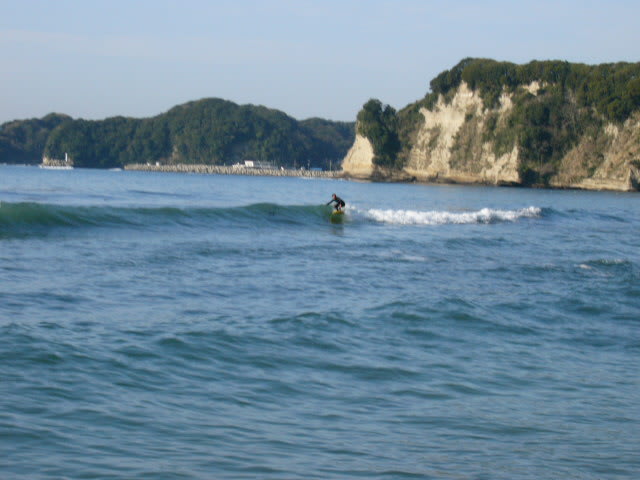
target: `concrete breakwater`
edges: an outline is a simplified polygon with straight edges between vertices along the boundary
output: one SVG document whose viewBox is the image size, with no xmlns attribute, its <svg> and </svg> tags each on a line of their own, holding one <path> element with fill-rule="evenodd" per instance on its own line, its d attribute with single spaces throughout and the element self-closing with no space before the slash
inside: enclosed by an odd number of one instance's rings
<svg viewBox="0 0 640 480">
<path fill-rule="evenodd" d="M 43 155 L 42 162 L 39 167 L 46 168 L 60 168 L 69 169 L 73 168 L 74 164 L 71 158 L 65 153 L 65 159 L 57 159 Z"/>
<path fill-rule="evenodd" d="M 340 171 L 291 170 L 287 169 L 261 169 L 255 168 L 197 164 L 154 165 L 144 164 L 131 164 L 124 166 L 125 170 L 149 171 L 158 172 L 211 174 L 228 175 L 276 176 L 319 178 L 342 178 L 344 174 Z"/>
</svg>

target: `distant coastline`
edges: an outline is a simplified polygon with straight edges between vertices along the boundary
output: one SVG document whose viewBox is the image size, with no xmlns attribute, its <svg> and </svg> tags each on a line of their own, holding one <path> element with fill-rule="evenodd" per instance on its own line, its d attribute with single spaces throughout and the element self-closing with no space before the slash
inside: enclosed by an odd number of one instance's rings
<svg viewBox="0 0 640 480">
<path fill-rule="evenodd" d="M 640 63 L 623 62 L 589 65 L 559 61 L 532 61 L 523 65 L 480 58 L 466 58 L 430 81 L 430 93 L 398 111 L 373 97 L 363 105 L 354 122 L 338 122 L 317 118 L 298 121 L 285 113 L 262 106 L 237 104 L 218 98 L 206 98 L 176 106 L 155 117 L 136 119 L 121 116 L 90 121 L 53 113 L 39 119 L 17 120 L 0 125 L 0 162 L 35 164 L 42 159 L 43 168 L 96 168 L 254 176 L 288 176 L 318 178 L 340 178 L 378 182 L 403 182 L 468 184 L 640 192 Z"/>
<path fill-rule="evenodd" d="M 124 167 L 125 170 L 158 172 L 212 174 L 228 175 L 267 176 L 321 178 L 328 178 L 333 179 L 346 177 L 342 171 L 331 171 L 288 169 L 265 169 L 214 165 L 192 164 L 156 165 L 150 164 L 129 164 Z"/>
</svg>

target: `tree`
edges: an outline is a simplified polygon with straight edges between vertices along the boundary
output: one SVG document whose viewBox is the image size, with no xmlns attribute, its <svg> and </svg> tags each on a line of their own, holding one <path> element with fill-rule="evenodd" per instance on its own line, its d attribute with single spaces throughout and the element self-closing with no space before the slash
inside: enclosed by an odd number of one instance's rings
<svg viewBox="0 0 640 480">
<path fill-rule="evenodd" d="M 392 167 L 396 166 L 396 162 L 401 146 L 398 134 L 398 122 L 395 109 L 388 105 L 383 105 L 378 99 L 370 99 L 363 107 L 358 114 L 357 119 L 358 133 L 367 138 L 371 141 L 374 152 L 374 164 L 386 167 Z"/>
</svg>

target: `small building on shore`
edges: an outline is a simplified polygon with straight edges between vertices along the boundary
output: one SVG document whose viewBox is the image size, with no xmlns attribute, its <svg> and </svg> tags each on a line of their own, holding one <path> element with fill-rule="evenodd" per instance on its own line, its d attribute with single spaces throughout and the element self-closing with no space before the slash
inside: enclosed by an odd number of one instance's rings
<svg viewBox="0 0 640 480">
<path fill-rule="evenodd" d="M 260 161 L 252 160 L 245 160 L 241 163 L 237 163 L 232 165 L 233 168 L 238 169 L 242 168 L 247 169 L 269 170 L 273 170 L 277 168 L 273 163 L 269 162 Z"/>
</svg>

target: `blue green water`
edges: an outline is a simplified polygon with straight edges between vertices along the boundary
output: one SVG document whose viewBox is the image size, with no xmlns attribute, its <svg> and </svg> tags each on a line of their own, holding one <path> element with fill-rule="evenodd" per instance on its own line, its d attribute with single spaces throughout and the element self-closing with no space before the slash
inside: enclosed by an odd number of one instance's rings
<svg viewBox="0 0 640 480">
<path fill-rule="evenodd" d="M 293 178 L 214 176 L 83 170 L 58 171 L 0 165 L 0 478 L 15 479 L 371 479 L 636 479 L 640 473 L 640 198 L 637 194 L 448 186 L 377 184 Z M 331 192 L 347 200 L 346 222 L 338 226 L 329 222 Z"/>
</svg>

